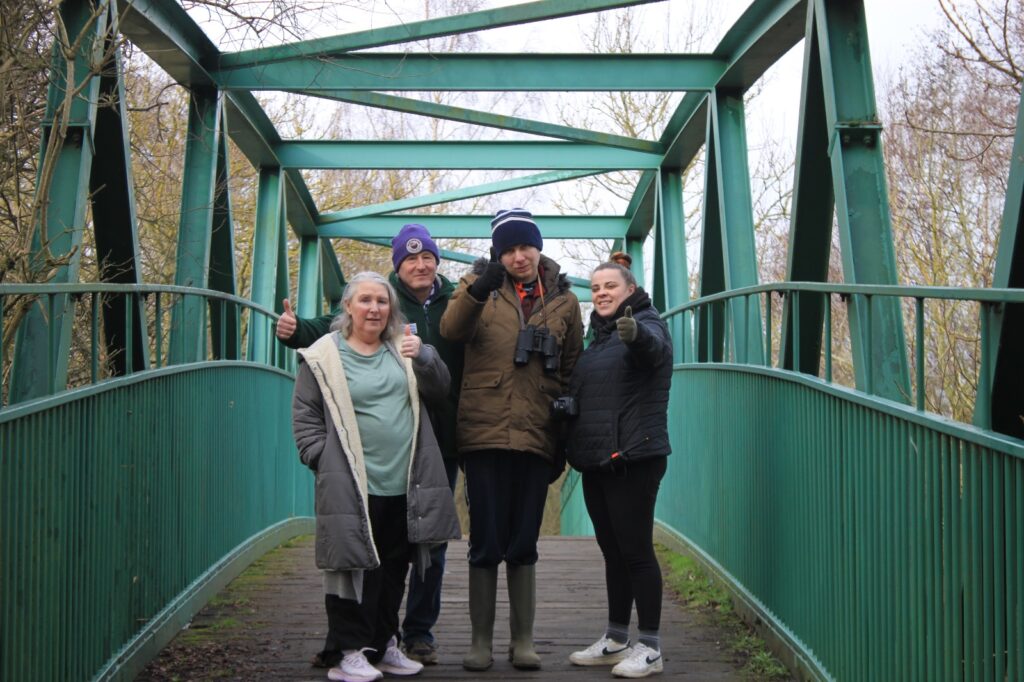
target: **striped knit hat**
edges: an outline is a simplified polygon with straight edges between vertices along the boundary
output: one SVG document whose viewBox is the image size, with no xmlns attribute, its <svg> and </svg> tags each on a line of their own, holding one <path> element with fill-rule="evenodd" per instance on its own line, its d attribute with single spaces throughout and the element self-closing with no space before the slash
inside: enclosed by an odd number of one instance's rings
<svg viewBox="0 0 1024 682">
<path fill-rule="evenodd" d="M 498 211 L 491 222 L 492 230 L 492 244 L 496 253 L 500 256 L 503 252 L 518 245 L 527 245 L 534 246 L 539 250 L 543 250 L 543 241 L 538 227 L 534 221 L 531 212 L 519 208 Z"/>
</svg>

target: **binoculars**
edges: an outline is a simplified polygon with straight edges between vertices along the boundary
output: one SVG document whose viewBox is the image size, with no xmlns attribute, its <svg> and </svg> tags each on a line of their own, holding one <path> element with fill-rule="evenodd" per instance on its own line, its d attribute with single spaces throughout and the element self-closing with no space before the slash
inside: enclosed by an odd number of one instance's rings
<svg viewBox="0 0 1024 682">
<path fill-rule="evenodd" d="M 542 357 L 544 372 L 553 373 L 558 371 L 560 360 L 560 346 L 556 338 L 550 334 L 546 327 L 539 328 L 534 325 L 528 325 L 517 334 L 514 358 L 514 364 L 518 366 L 525 366 L 529 361 L 531 353 L 539 353 Z"/>
</svg>

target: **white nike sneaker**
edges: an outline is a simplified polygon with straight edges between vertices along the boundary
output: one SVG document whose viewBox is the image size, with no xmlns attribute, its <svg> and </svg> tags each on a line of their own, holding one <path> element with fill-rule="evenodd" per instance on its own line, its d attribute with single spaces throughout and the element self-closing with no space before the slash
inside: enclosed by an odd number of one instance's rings
<svg viewBox="0 0 1024 682">
<path fill-rule="evenodd" d="M 424 667 L 422 663 L 410 659 L 399 649 L 396 638 L 392 637 L 388 643 L 385 653 L 380 661 L 375 665 L 376 669 L 384 673 L 400 676 L 411 676 L 420 673 Z"/>
<path fill-rule="evenodd" d="M 633 678 L 642 678 L 663 672 L 663 662 L 661 652 L 639 643 L 632 647 L 629 656 L 616 665 L 612 670 L 612 675 L 616 677 Z"/>
<path fill-rule="evenodd" d="M 583 650 L 572 653 L 569 657 L 570 663 L 580 666 L 592 666 L 615 665 L 629 656 L 631 649 L 629 643 L 621 643 L 605 636 Z"/>
</svg>

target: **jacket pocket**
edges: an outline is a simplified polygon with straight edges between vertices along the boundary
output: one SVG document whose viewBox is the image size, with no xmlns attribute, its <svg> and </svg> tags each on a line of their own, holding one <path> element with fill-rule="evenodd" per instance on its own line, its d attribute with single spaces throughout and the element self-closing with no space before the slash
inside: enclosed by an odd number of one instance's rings
<svg viewBox="0 0 1024 682">
<path fill-rule="evenodd" d="M 462 385 L 463 391 L 480 389 L 495 388 L 500 384 L 503 374 L 500 370 L 495 372 L 476 372 L 468 376 L 464 376 Z"/>
<path fill-rule="evenodd" d="M 502 371 L 489 371 L 485 372 L 475 372 L 463 378 L 458 414 L 460 434 L 464 428 L 478 429 L 486 425 L 492 425 L 499 416 L 504 401 L 497 399 L 500 394 L 498 390 L 502 383 L 503 375 Z"/>
</svg>

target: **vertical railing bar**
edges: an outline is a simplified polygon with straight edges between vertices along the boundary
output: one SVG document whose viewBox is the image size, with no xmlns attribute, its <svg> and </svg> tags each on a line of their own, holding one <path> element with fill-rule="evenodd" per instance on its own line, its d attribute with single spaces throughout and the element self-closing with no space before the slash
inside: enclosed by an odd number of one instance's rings
<svg viewBox="0 0 1024 682">
<path fill-rule="evenodd" d="M 98 338 L 99 334 L 99 311 L 100 291 L 94 291 L 91 298 L 91 383 L 96 383 L 99 375 L 99 353 L 98 348 L 99 342 Z"/>
<path fill-rule="evenodd" d="M 133 313 L 132 309 L 135 304 L 135 292 L 126 292 L 124 296 L 125 302 L 125 373 L 126 376 L 133 374 L 133 335 L 132 331 Z"/>
<path fill-rule="evenodd" d="M 927 445 L 925 450 L 919 456 L 922 460 L 922 469 L 927 479 L 923 488 L 929 492 L 925 496 L 925 566 L 925 605 L 928 609 L 928 616 L 926 622 L 925 661 L 924 674 L 926 679 L 933 680 L 940 679 L 939 670 L 936 664 L 941 635 L 940 617 L 938 613 L 942 590 L 936 576 L 936 567 L 940 562 L 936 556 L 938 547 L 936 531 L 939 526 L 938 515 L 938 496 L 934 493 L 938 490 L 937 459 L 939 450 L 936 441 L 937 434 L 933 431 L 923 431 Z"/>
<path fill-rule="evenodd" d="M 236 358 L 245 360 L 243 348 L 244 348 L 242 334 L 243 325 L 242 322 L 243 311 L 240 303 L 234 301 L 233 305 L 235 310 L 234 319 L 236 320 L 235 351 Z"/>
<path fill-rule="evenodd" d="M 275 338 L 273 321 L 269 315 L 265 315 L 267 321 L 266 330 L 268 340 L 266 345 L 267 351 L 266 364 L 269 366 L 276 366 L 277 364 L 276 350 L 274 342 L 275 342 Z"/>
<path fill-rule="evenodd" d="M 953 516 L 955 550 L 959 556 L 954 564 L 954 594 L 962 595 L 954 605 L 954 662 L 957 667 L 957 679 L 962 680 L 968 677 L 967 658 L 970 650 L 969 643 L 968 625 L 970 621 L 968 612 L 970 589 L 969 553 L 970 525 L 968 515 L 970 497 L 967 488 L 969 481 L 968 461 L 963 443 L 958 443 L 955 447 L 954 455 L 951 465 L 951 492 L 957 503 L 957 512 Z"/>
<path fill-rule="evenodd" d="M 995 532 L 995 525 L 993 517 L 993 471 L 995 460 L 989 453 L 979 452 L 978 455 L 980 467 L 982 495 L 981 500 L 981 551 L 985 561 L 982 568 L 982 635 L 983 679 L 989 680 L 1000 679 L 995 677 L 993 668 L 995 655 L 1002 655 L 1002 651 L 996 652 L 994 646 L 994 575 L 990 567 L 996 555 L 994 544 Z"/>
<path fill-rule="evenodd" d="M 792 300 L 791 298 L 792 323 L 791 327 L 792 341 L 790 345 L 792 354 L 792 365 L 791 369 L 796 372 L 801 372 L 800 355 L 800 291 L 795 289 L 791 291 Z"/>
<path fill-rule="evenodd" d="M 942 665 L 948 679 L 955 669 L 953 652 L 954 608 L 952 596 L 954 587 L 959 591 L 959 586 L 954 582 L 953 575 L 955 568 L 956 557 L 953 528 L 954 513 L 951 478 L 953 474 L 950 460 L 952 456 L 949 437 L 942 437 L 937 452 L 940 464 L 939 475 L 939 483 L 941 522 L 940 526 L 941 568 L 942 578 L 941 591 L 946 596 L 942 601 Z"/>
<path fill-rule="evenodd" d="M 969 545 L 967 578 L 970 588 L 970 598 L 966 600 L 965 609 L 970 608 L 970 627 L 965 626 L 965 632 L 970 646 L 966 660 L 973 679 L 981 679 L 982 659 L 982 618 L 981 614 L 982 588 L 981 562 L 980 558 L 982 549 L 980 536 L 981 490 L 978 455 L 973 446 L 968 444 L 965 448 L 968 459 L 969 483 L 970 497 L 968 506 L 969 518 Z"/>
<path fill-rule="evenodd" d="M 831 307 L 831 294 L 824 291 L 824 340 L 825 378 L 826 382 L 832 383 L 832 330 Z"/>
<path fill-rule="evenodd" d="M 925 407 L 924 335 L 924 301 L 923 297 L 915 297 L 915 309 L 916 313 L 915 326 L 915 337 L 916 389 L 916 407 L 918 411 L 924 411 Z"/>
<path fill-rule="evenodd" d="M 873 394 L 874 388 L 873 347 L 873 298 L 871 294 L 865 294 L 864 298 L 867 311 L 866 332 L 863 338 L 865 349 L 865 355 L 866 393 Z"/>
<path fill-rule="evenodd" d="M 1012 465 L 1015 472 L 1012 498 L 1015 502 L 1015 509 L 1008 503 L 1008 508 L 1013 512 L 1007 516 L 1014 521 L 1016 531 L 1008 536 L 1014 541 L 1013 556 L 1014 565 L 1018 570 L 1010 573 L 1015 581 L 1013 587 L 1016 598 L 1010 602 L 1016 605 L 1015 612 L 1012 616 L 1012 621 L 1015 625 L 1016 636 L 1009 639 L 1013 643 L 1011 660 L 1014 665 L 1008 670 L 1010 679 L 1018 679 L 1024 671 L 1024 571 L 1019 570 L 1024 564 L 1024 535 L 1020 526 L 1024 523 L 1024 463 L 1016 459 Z"/>
<path fill-rule="evenodd" d="M 735 335 L 733 310 L 732 298 L 728 298 L 722 302 L 723 308 L 723 315 L 722 362 L 726 363 L 730 362 L 730 345 Z"/>
<path fill-rule="evenodd" d="M 240 354 L 243 361 L 251 361 L 250 354 L 250 348 L 252 344 L 248 341 L 252 338 L 252 324 L 251 326 L 252 316 L 250 312 L 248 316 L 249 320 L 248 324 L 244 324 L 242 319 L 249 310 L 248 306 L 244 308 L 239 303 L 239 327 L 240 333 L 243 328 L 246 330 L 246 342 L 241 345 Z M 241 343 L 241 335 L 240 340 Z"/>
<path fill-rule="evenodd" d="M 0 295 L 0 376 L 2 376 L 3 370 L 3 303 L 4 299 L 3 295 Z M 0 387 L 0 408 L 3 408 L 3 387 Z M 11 333 L 15 332 L 11 329 Z"/>
<path fill-rule="evenodd" d="M 688 327 L 689 311 L 685 310 L 680 313 L 682 334 L 681 352 L 682 356 L 679 360 L 681 364 L 685 364 L 688 362 L 689 354 L 691 347 L 691 335 Z"/>
<path fill-rule="evenodd" d="M 714 320 L 714 311 L 713 304 L 707 304 L 708 334 L 707 362 L 710 363 L 714 362 L 713 351 L 714 346 L 713 342 Z"/>
<path fill-rule="evenodd" d="M 47 365 L 48 371 L 47 376 L 48 380 L 49 394 L 57 393 L 56 384 L 56 369 L 55 365 L 56 355 L 56 312 L 55 307 L 56 303 L 54 294 L 48 294 L 49 323 L 48 330 L 48 352 Z"/>
<path fill-rule="evenodd" d="M 773 331 L 772 322 L 772 290 L 766 291 L 766 349 L 765 366 L 770 368 L 773 366 L 772 359 L 773 346 L 772 341 L 772 335 Z"/>
<path fill-rule="evenodd" d="M 749 311 L 750 295 L 746 293 L 743 297 L 743 364 L 749 364 L 749 352 L 750 348 L 749 329 Z"/>
<path fill-rule="evenodd" d="M 161 366 L 162 358 L 161 350 L 162 334 L 162 318 L 161 295 L 161 291 L 155 291 L 155 328 L 154 332 L 155 336 L 154 344 L 155 366 L 158 370 Z"/>
<path fill-rule="evenodd" d="M 226 301 L 222 298 L 218 298 L 219 316 L 219 359 L 223 361 L 227 356 L 225 345 L 226 341 Z"/>
<path fill-rule="evenodd" d="M 1009 470 L 1005 465 L 1006 455 L 990 458 L 988 463 L 993 481 L 991 486 L 992 498 L 991 510 L 994 566 L 992 605 L 995 610 L 994 619 L 994 633 L 995 669 L 992 679 L 1005 680 L 1007 643 L 1006 634 L 1006 622 L 1011 603 L 1007 598 L 1010 592 L 1007 588 L 1005 570 L 1006 542 L 1004 511 L 1004 497 L 1005 483 Z"/>
<path fill-rule="evenodd" d="M 991 304 L 981 301 L 981 328 L 980 332 L 981 356 L 978 386 L 976 400 L 976 409 L 975 423 L 986 428 L 991 428 L 991 385 L 990 366 L 991 362 L 990 347 Z"/>
</svg>

